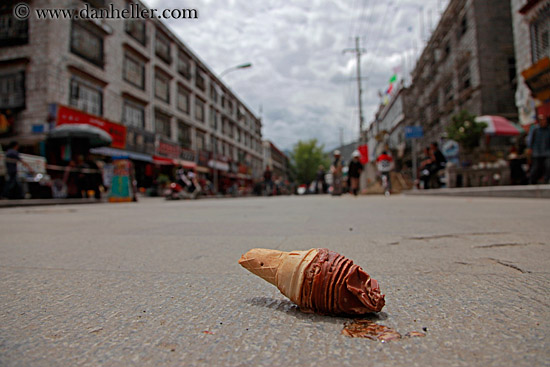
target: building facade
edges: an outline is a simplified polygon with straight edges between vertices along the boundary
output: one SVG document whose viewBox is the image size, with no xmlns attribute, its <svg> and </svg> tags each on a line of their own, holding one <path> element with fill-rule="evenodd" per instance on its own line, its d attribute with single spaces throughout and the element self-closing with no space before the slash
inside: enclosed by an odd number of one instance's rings
<svg viewBox="0 0 550 367">
<path fill-rule="evenodd" d="M 264 171 L 268 168 L 272 171 L 273 179 L 282 178 L 284 182 L 289 179 L 290 164 L 287 156 L 269 140 L 263 140 L 263 150 L 264 158 L 263 156 Z"/>
<path fill-rule="evenodd" d="M 514 45 L 510 3 L 502 0 L 451 0 L 421 55 L 412 74 L 412 84 L 410 88 L 411 99 L 416 101 L 409 124 L 424 126 L 424 136 L 420 141 L 419 147 L 427 145 L 432 141 L 438 141 L 445 136 L 445 128 L 450 122 L 452 116 L 462 110 L 466 110 L 475 115 L 500 115 L 512 120 L 517 120 L 517 112 L 514 101 L 516 75 Z"/>
<path fill-rule="evenodd" d="M 200 170 L 208 172 L 215 168 L 223 174 L 240 174 L 247 178 L 260 177 L 262 172 L 261 120 L 167 27 L 158 19 L 104 19 L 82 20 L 60 19 L 38 19 L 33 16 L 34 9 L 58 8 L 81 9 L 86 6 L 83 1 L 67 0 L 28 0 L 32 15 L 26 20 L 15 20 L 11 10 L 18 1 L 4 2 L 0 7 L 0 112 L 3 117 L 2 142 L 17 139 L 26 151 L 37 153 L 39 145 L 58 122 L 60 109 L 66 113 L 85 114 L 87 120 L 94 121 L 99 125 L 110 124 L 123 135 L 116 138 L 118 144 L 102 152 L 108 155 L 112 153 L 114 148 L 131 153 L 140 153 L 143 160 L 173 163 L 191 162 Z M 118 9 L 126 9 L 132 6 L 146 7 L 138 1 L 114 0 L 108 2 Z M 106 0 L 93 0 L 87 5 L 99 9 L 107 7 Z"/>
<path fill-rule="evenodd" d="M 538 113 L 550 118 L 550 0 L 512 0 L 511 4 L 514 29 L 514 38 L 517 67 L 517 77 L 516 104 L 518 109 L 519 121 L 524 125 L 534 124 Z"/>
<path fill-rule="evenodd" d="M 405 126 L 410 123 L 411 109 L 413 104 L 410 98 L 410 88 L 405 88 L 402 84 L 391 97 L 387 104 L 381 104 L 376 114 L 374 119 L 367 130 L 367 139 L 369 150 L 369 160 L 373 161 L 383 150 L 388 149 L 397 157 L 402 158 L 405 152 L 407 142 L 405 139 Z"/>
</svg>

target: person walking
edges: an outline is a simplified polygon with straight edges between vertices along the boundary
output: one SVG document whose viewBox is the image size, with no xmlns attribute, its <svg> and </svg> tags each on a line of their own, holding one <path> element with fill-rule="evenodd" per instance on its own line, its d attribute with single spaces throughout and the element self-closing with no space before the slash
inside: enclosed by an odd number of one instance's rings
<svg viewBox="0 0 550 367">
<path fill-rule="evenodd" d="M 8 177 L 4 190 L 3 196 L 9 199 L 23 199 L 23 194 L 21 186 L 17 178 L 17 165 L 19 161 L 23 166 L 25 166 L 29 172 L 29 174 L 33 172 L 32 168 L 24 161 L 21 158 L 18 151 L 20 145 L 15 141 L 9 142 L 8 149 L 5 155 L 5 160 L 6 170 Z"/>
<path fill-rule="evenodd" d="M 352 159 L 348 167 L 348 175 L 350 179 L 350 193 L 353 193 L 354 197 L 358 195 L 359 185 L 359 179 L 363 169 L 363 165 L 361 163 L 359 159 L 360 155 L 359 151 L 354 151 L 352 154 Z"/>
<path fill-rule="evenodd" d="M 316 174 L 316 183 L 315 190 L 316 194 L 324 194 L 326 191 L 325 171 L 323 165 L 320 165 Z"/>
<path fill-rule="evenodd" d="M 538 118 L 539 124 L 531 127 L 528 137 L 528 143 L 529 153 L 532 158 L 532 163 L 529 180 L 530 180 L 530 184 L 537 184 L 542 176 L 545 184 L 550 183 L 550 135 L 549 118 L 539 114 Z"/>
<path fill-rule="evenodd" d="M 341 158 L 341 153 L 339 150 L 335 150 L 333 154 L 334 154 L 334 159 L 332 164 L 330 168 L 333 178 L 333 187 L 332 196 L 340 196 L 342 193 L 342 174 L 343 162 Z"/>
</svg>

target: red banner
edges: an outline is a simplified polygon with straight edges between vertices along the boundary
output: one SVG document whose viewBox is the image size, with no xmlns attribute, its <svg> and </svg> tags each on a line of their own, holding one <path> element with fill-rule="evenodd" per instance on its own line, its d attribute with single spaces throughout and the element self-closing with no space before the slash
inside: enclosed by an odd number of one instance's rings
<svg viewBox="0 0 550 367">
<path fill-rule="evenodd" d="M 100 117 L 95 116 L 58 104 L 56 125 L 71 124 L 88 124 L 99 128 L 109 133 L 112 138 L 112 142 L 111 147 L 115 148 L 124 149 L 126 146 L 126 127 L 122 125 L 114 123 Z"/>
<path fill-rule="evenodd" d="M 368 152 L 368 145 L 364 144 L 366 145 L 360 145 L 358 148 L 359 153 L 361 154 L 360 159 L 361 164 L 365 164 L 368 163 L 369 159 Z"/>
</svg>

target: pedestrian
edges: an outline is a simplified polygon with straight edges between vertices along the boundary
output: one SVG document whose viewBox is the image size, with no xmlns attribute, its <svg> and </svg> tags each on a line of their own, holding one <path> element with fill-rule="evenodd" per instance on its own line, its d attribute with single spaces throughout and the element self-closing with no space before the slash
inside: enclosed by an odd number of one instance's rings
<svg viewBox="0 0 550 367">
<path fill-rule="evenodd" d="M 267 196 L 271 196 L 273 193 L 273 186 L 272 173 L 270 169 L 270 166 L 268 165 L 265 170 L 264 173 L 264 181 L 265 191 L 267 195 Z"/>
<path fill-rule="evenodd" d="M 429 189 L 430 174 L 432 162 L 432 158 L 430 152 L 430 147 L 428 146 L 424 148 L 423 154 L 424 154 L 420 163 L 419 169 L 420 175 L 419 174 L 420 179 L 423 183 L 422 189 Z"/>
<path fill-rule="evenodd" d="M 550 118 L 543 115 L 538 115 L 538 124 L 531 127 L 528 136 L 528 143 L 529 153 L 532 159 L 532 163 L 530 171 L 530 184 L 537 184 L 542 176 L 545 184 L 550 183 L 550 127 L 548 126 L 550 122 Z"/>
<path fill-rule="evenodd" d="M 8 149 L 5 155 L 5 162 L 8 179 L 5 186 L 3 195 L 9 199 L 22 199 L 23 195 L 21 186 L 17 178 L 17 166 L 18 162 L 24 165 L 28 170 L 31 174 L 33 172 L 32 168 L 24 161 L 21 158 L 18 151 L 20 145 L 15 141 L 9 142 Z"/>
<path fill-rule="evenodd" d="M 377 158 L 376 163 L 377 161 L 377 168 L 379 172 L 382 179 L 382 182 L 385 193 L 388 196 L 391 191 L 392 187 L 391 182 L 391 176 L 390 174 L 394 167 L 393 159 L 391 155 L 389 155 L 387 151 L 383 151 Z"/>
<path fill-rule="evenodd" d="M 325 193 L 326 191 L 325 171 L 323 165 L 320 165 L 316 174 L 316 186 L 315 190 L 316 194 Z"/>
<path fill-rule="evenodd" d="M 332 196 L 340 196 L 342 193 L 342 176 L 343 162 L 341 158 L 341 153 L 339 150 L 335 150 L 333 154 L 334 154 L 334 159 L 332 164 L 330 168 L 333 178 L 333 187 Z"/>
<path fill-rule="evenodd" d="M 510 172 L 510 180 L 512 185 L 523 185 L 527 183 L 527 178 L 522 166 L 523 166 L 523 159 L 518 153 L 516 146 L 512 146 L 509 153 L 508 157 Z"/>
<path fill-rule="evenodd" d="M 348 175 L 350 179 L 350 184 L 351 192 L 355 196 L 357 196 L 359 187 L 359 178 L 361 174 L 363 169 L 363 165 L 361 163 L 359 159 L 360 155 L 359 151 L 354 151 L 352 154 L 352 159 L 349 164 L 348 171 Z"/>
<path fill-rule="evenodd" d="M 430 153 L 432 162 L 430 166 L 430 179 L 429 177 L 430 186 L 433 186 L 434 188 L 438 188 L 441 186 L 439 178 L 439 172 L 445 168 L 447 160 L 439 148 L 437 142 L 432 142 L 430 145 Z"/>
</svg>

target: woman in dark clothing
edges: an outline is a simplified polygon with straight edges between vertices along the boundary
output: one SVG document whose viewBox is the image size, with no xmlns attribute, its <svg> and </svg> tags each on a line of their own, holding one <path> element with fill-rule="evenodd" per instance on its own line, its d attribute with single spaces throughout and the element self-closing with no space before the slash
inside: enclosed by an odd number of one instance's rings
<svg viewBox="0 0 550 367">
<path fill-rule="evenodd" d="M 358 151 L 354 151 L 352 155 L 353 158 L 348 167 L 348 175 L 350 179 L 351 192 L 357 197 L 359 185 L 359 178 L 363 169 L 363 166 L 359 160 L 360 154 Z"/>
</svg>

